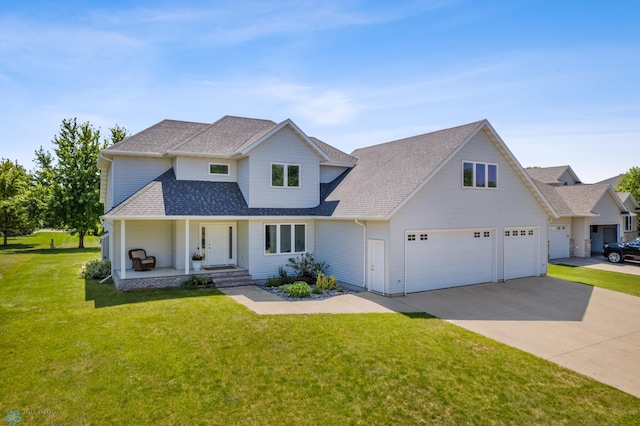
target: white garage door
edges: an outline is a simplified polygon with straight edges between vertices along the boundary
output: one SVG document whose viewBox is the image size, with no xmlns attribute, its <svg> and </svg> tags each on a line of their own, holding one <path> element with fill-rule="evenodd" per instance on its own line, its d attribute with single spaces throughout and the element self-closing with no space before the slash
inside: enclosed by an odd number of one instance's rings
<svg viewBox="0 0 640 426">
<path fill-rule="evenodd" d="M 538 227 L 520 227 L 516 228 L 505 228 L 504 245 L 504 280 L 538 275 L 539 231 Z"/>
<path fill-rule="evenodd" d="M 455 231 L 423 231 L 407 232 L 405 236 L 405 250 L 406 258 L 405 269 L 406 289 L 407 293 L 452 287 L 457 286 L 495 281 L 495 230 L 457 230 Z"/>
<path fill-rule="evenodd" d="M 549 258 L 552 259 L 565 258 L 569 257 L 569 233 L 570 235 L 569 225 L 552 225 L 548 227 L 549 251 Z"/>
</svg>

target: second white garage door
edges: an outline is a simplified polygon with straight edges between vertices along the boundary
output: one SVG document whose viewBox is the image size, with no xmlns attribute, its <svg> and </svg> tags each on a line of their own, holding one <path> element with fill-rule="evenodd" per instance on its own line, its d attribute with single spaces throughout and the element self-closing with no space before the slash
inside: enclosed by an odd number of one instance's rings
<svg viewBox="0 0 640 426">
<path fill-rule="evenodd" d="M 407 232 L 405 236 L 405 269 L 406 291 L 408 293 L 495 281 L 495 230 L 451 230 L 449 231 L 415 231 Z"/>
<path fill-rule="evenodd" d="M 549 259 L 568 258 L 570 249 L 569 245 L 570 225 L 564 224 L 557 225 L 548 226 L 549 254 Z"/>
<path fill-rule="evenodd" d="M 536 227 L 520 227 L 516 228 L 505 228 L 504 243 L 504 280 L 539 275 L 538 271 L 539 257 L 539 229 Z"/>
</svg>

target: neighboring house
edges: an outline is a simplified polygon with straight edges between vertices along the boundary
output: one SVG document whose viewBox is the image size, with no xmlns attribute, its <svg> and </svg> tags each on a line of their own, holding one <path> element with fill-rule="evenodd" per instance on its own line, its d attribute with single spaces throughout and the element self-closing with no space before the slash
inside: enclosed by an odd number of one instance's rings
<svg viewBox="0 0 640 426">
<path fill-rule="evenodd" d="M 543 168 L 531 168 L 525 169 L 551 204 L 560 217 L 548 224 L 549 259 L 572 257 L 591 257 L 592 253 L 600 254 L 604 248 L 604 243 L 619 241 L 622 235 L 626 218 L 634 215 L 627 208 L 609 184 L 583 184 L 570 166 L 560 166 Z"/>
<path fill-rule="evenodd" d="M 629 241 L 639 237 L 640 235 L 638 228 L 638 221 L 637 214 L 640 213 L 640 205 L 630 192 L 617 192 L 618 196 L 624 205 L 629 214 L 624 215 L 623 220 L 623 241 Z"/>
<path fill-rule="evenodd" d="M 165 120 L 104 150 L 98 162 L 102 171 L 101 199 L 105 204 L 103 254 L 112 260 L 114 281 L 119 289 L 178 284 L 193 272 L 189 261 L 194 250 L 204 251 L 206 265 L 233 265 L 259 280 L 273 276 L 292 256 L 313 251 L 317 259 L 330 265 L 329 273 L 344 283 L 389 295 L 547 274 L 547 223 L 558 216 L 487 120 L 360 149 L 349 155 L 307 135 L 290 120 L 279 122 L 226 116 L 212 124 Z M 127 252 L 138 247 L 157 257 L 157 271 L 132 272 Z"/>
<path fill-rule="evenodd" d="M 624 216 L 623 234 L 622 239 L 624 241 L 628 241 L 639 237 L 637 214 L 640 213 L 640 208 L 637 201 L 630 192 L 618 192 L 619 197 L 625 206 L 629 214 Z M 609 184 L 615 189 L 620 179 L 624 175 L 620 174 L 597 183 L 604 184 Z"/>
</svg>

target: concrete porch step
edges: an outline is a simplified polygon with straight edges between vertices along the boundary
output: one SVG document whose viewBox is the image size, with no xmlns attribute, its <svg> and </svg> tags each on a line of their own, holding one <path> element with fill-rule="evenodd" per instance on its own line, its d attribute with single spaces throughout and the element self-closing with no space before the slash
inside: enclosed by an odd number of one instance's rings
<svg viewBox="0 0 640 426">
<path fill-rule="evenodd" d="M 214 284 L 218 288 L 251 285 L 254 284 L 253 278 L 247 270 L 241 270 L 235 269 L 233 270 L 207 271 L 207 275 Z"/>
</svg>

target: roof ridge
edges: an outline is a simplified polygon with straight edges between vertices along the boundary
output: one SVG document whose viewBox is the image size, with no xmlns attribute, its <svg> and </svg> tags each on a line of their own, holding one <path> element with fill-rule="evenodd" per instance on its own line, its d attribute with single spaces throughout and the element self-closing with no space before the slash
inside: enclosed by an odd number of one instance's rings
<svg viewBox="0 0 640 426">
<path fill-rule="evenodd" d="M 177 150 L 196 137 L 209 129 L 213 126 L 218 123 L 226 117 L 227 116 L 224 116 L 210 124 L 208 124 L 199 131 L 175 145 L 170 149 L 165 150 L 168 151 L 175 151 Z M 201 123 L 204 124 L 206 123 Z"/>
<path fill-rule="evenodd" d="M 357 151 L 362 151 L 367 150 L 385 145 L 401 142 L 422 137 L 429 135 L 435 135 L 435 134 L 447 132 L 465 127 L 478 127 L 481 123 L 485 123 L 487 122 L 486 118 L 478 121 L 452 127 L 419 134 L 398 139 L 384 142 L 356 149 L 350 155 L 354 156 Z"/>
</svg>

